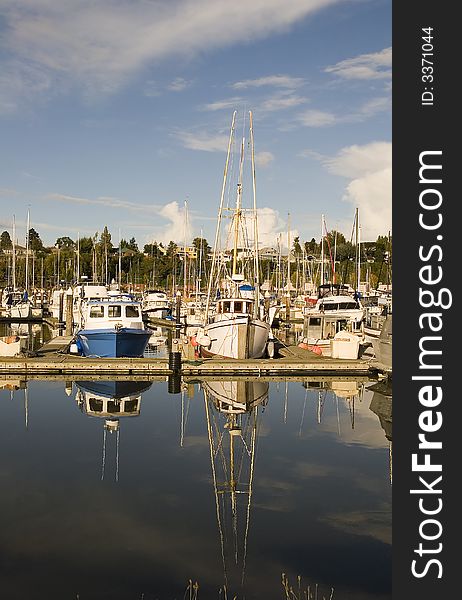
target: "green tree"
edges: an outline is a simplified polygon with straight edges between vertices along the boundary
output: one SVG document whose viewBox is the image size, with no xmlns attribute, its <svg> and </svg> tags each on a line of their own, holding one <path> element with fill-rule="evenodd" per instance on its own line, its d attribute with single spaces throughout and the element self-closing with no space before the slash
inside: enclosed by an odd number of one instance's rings
<svg viewBox="0 0 462 600">
<path fill-rule="evenodd" d="M 1 233 L 0 238 L 0 250 L 11 249 L 12 247 L 12 241 L 9 232 L 5 230 Z"/>
<path fill-rule="evenodd" d="M 43 250 L 43 244 L 41 239 L 39 235 L 34 228 L 30 228 L 28 234 L 28 238 L 29 248 L 35 252 Z"/>
<path fill-rule="evenodd" d="M 57 239 L 54 246 L 60 249 L 74 249 L 75 247 L 75 242 L 69 237 L 65 236 Z M 81 242 L 79 240 L 79 246 Z"/>
</svg>

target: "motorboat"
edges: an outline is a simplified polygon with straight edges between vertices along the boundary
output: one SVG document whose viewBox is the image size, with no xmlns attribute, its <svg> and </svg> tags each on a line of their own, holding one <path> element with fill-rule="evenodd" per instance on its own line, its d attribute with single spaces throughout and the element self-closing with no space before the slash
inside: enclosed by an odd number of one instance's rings
<svg viewBox="0 0 462 600">
<path fill-rule="evenodd" d="M 84 304 L 83 325 L 77 332 L 75 345 L 78 352 L 84 356 L 109 357 L 142 357 L 152 332 L 144 328 L 141 309 L 141 303 L 126 297 L 117 298 L 102 298 L 98 300 L 91 300 Z"/>
</svg>

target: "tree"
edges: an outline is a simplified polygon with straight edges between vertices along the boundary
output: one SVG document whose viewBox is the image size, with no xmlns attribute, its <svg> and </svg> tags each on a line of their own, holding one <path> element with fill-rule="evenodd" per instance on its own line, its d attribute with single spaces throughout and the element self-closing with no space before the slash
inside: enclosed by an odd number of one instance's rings
<svg viewBox="0 0 462 600">
<path fill-rule="evenodd" d="M 292 250 L 295 257 L 300 257 L 302 254 L 302 249 L 300 243 L 300 239 L 298 235 L 297 237 L 295 237 L 293 242 L 293 246 Z"/>
<path fill-rule="evenodd" d="M 34 251 L 39 251 L 43 250 L 43 244 L 41 239 L 39 235 L 34 228 L 30 228 L 28 234 L 29 248 Z"/>
<path fill-rule="evenodd" d="M 75 242 L 70 238 L 66 236 L 62 237 L 61 237 L 56 240 L 55 247 L 59 248 L 60 249 L 74 249 L 75 247 Z M 80 246 L 80 242 L 79 240 L 79 244 Z"/>
<path fill-rule="evenodd" d="M 12 241 L 10 237 L 10 235 L 8 231 L 3 231 L 0 236 L 0 250 L 11 249 L 12 247 Z"/>
</svg>

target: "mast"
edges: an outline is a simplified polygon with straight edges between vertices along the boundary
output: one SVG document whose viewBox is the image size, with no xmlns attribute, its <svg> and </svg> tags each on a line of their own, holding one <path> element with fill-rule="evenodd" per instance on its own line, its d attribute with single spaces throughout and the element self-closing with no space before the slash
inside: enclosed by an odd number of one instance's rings
<svg viewBox="0 0 462 600">
<path fill-rule="evenodd" d="M 78 231 L 77 240 L 77 269 L 76 267 L 77 273 L 76 272 L 77 277 L 77 285 L 80 280 L 80 235 Z"/>
<path fill-rule="evenodd" d="M 12 232 L 13 236 L 12 245 L 12 280 L 13 290 L 16 290 L 16 239 L 15 241 L 16 236 L 15 215 L 13 215 L 13 227 Z"/>
<path fill-rule="evenodd" d="M 288 220 L 287 237 L 288 251 L 287 272 L 287 296 L 290 296 L 290 281 L 291 277 L 290 268 L 290 213 L 288 213 Z"/>
<path fill-rule="evenodd" d="M 240 162 L 239 169 L 239 178 L 237 186 L 236 206 L 234 220 L 234 233 L 233 256 L 233 262 L 232 273 L 233 279 L 237 272 L 237 255 L 238 249 L 239 227 L 241 219 L 242 197 L 242 178 L 244 158 L 245 139 L 243 136 L 241 144 Z"/>
<path fill-rule="evenodd" d="M 322 215 L 321 218 L 321 267 L 320 282 L 323 286 L 325 277 L 324 276 L 324 215 Z"/>
<path fill-rule="evenodd" d="M 359 228 L 359 223 L 358 208 L 356 208 L 355 213 L 355 231 L 356 253 L 356 292 L 359 293 L 360 283 L 360 251 Z"/>
<path fill-rule="evenodd" d="M 208 286 L 205 320 L 205 324 L 208 319 L 209 308 L 210 304 L 211 290 L 213 283 L 213 278 L 214 270 L 218 248 L 219 235 L 223 210 L 224 199 L 227 177 L 231 147 L 234 136 L 235 120 L 237 111 L 234 111 L 233 114 L 228 145 L 227 156 L 225 164 L 222 187 L 218 217 L 213 251 L 212 262 L 209 279 Z"/>
<path fill-rule="evenodd" d="M 29 279 L 29 240 L 30 218 L 30 212 L 28 209 L 27 215 L 26 236 L 25 240 L 26 244 L 26 252 L 25 275 L 25 290 L 28 291 L 29 283 L 28 279 Z"/>
<path fill-rule="evenodd" d="M 252 178 L 253 200 L 254 224 L 254 281 L 255 293 L 254 312 L 254 316 L 258 317 L 259 306 L 260 302 L 260 291 L 259 268 L 259 251 L 258 228 L 258 218 L 256 198 L 256 181 L 255 158 L 253 123 L 253 118 L 252 111 L 249 111 L 250 140 L 251 144 L 251 160 Z"/>
</svg>

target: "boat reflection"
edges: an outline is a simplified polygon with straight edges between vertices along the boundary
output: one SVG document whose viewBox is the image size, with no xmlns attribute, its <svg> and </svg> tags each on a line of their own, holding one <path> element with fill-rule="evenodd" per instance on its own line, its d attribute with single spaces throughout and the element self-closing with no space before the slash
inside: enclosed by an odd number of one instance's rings
<svg viewBox="0 0 462 600">
<path fill-rule="evenodd" d="M 333 396 L 336 404 L 336 410 L 339 432 L 340 434 L 339 411 L 339 400 L 344 401 L 350 414 L 351 428 L 354 429 L 355 425 L 355 403 L 362 400 L 364 392 L 364 382 L 359 378 L 349 379 L 346 378 L 341 380 L 320 380 L 316 381 L 310 380 L 304 381 L 302 385 L 307 390 L 314 390 L 318 392 L 317 399 L 317 420 L 320 425 L 322 418 L 325 402 L 329 395 Z"/>
<path fill-rule="evenodd" d="M 76 382 L 77 389 L 75 399 L 81 411 L 88 416 L 104 419 L 103 434 L 103 446 L 101 480 L 103 480 L 105 474 L 106 452 L 107 432 L 116 436 L 115 478 L 118 482 L 119 474 L 119 454 L 120 418 L 140 416 L 141 400 L 141 394 L 150 388 L 153 383 L 146 381 L 117 381 L 101 380 L 99 381 L 80 381 Z"/>
<path fill-rule="evenodd" d="M 255 452 L 258 433 L 259 417 L 268 401 L 269 383 L 261 381 L 222 381 L 202 381 L 210 452 L 211 470 L 213 482 L 217 520 L 224 577 L 224 589 L 230 591 L 234 586 L 244 588 L 248 536 L 255 464 Z M 243 526 L 238 525 L 243 521 Z"/>
<path fill-rule="evenodd" d="M 367 387 L 373 394 L 369 409 L 376 414 L 379 419 L 380 424 L 385 434 L 386 439 L 389 441 L 389 471 L 390 483 L 392 483 L 392 386 L 391 379 L 389 378 Z"/>
</svg>

